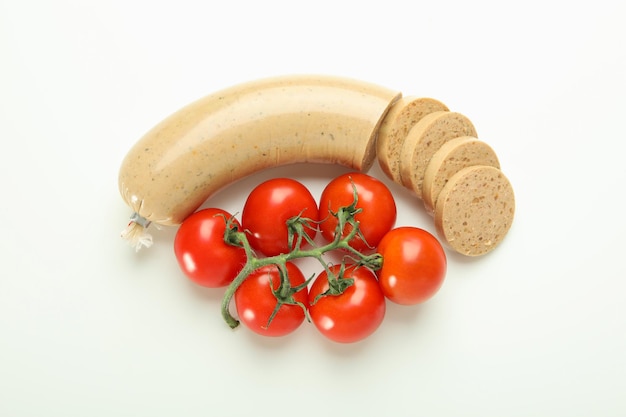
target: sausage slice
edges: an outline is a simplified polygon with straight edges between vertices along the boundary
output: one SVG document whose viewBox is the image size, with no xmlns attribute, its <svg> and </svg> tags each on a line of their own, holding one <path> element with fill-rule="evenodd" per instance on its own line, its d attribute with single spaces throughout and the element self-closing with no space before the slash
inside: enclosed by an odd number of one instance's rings
<svg viewBox="0 0 626 417">
<path fill-rule="evenodd" d="M 515 199 L 512 185 L 502 171 L 494 167 L 488 166 L 472 166 L 462 169 L 452 176 L 443 188 L 437 200 L 435 211 L 435 226 L 440 237 L 446 244 L 459 253 L 469 256 L 476 256 L 483 255 L 493 250 L 503 239 L 510 229 L 515 214 Z"/>
</svg>

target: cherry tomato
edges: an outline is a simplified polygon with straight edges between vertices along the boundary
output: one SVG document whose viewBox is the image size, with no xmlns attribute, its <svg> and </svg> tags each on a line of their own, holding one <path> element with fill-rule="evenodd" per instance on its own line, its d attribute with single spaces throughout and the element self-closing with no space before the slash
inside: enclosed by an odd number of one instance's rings
<svg viewBox="0 0 626 417">
<path fill-rule="evenodd" d="M 370 270 L 364 267 L 346 267 L 343 279 L 351 278 L 355 283 L 339 295 L 327 295 L 320 298 L 315 302 L 318 295 L 326 292 L 329 288 L 328 276 L 326 271 L 320 273 L 311 286 L 309 293 L 309 313 L 311 320 L 319 331 L 330 340 L 341 343 L 351 343 L 359 341 L 371 335 L 380 325 L 384 318 L 386 310 L 385 298 L 378 284 L 375 274 Z M 340 269 L 341 265 L 334 265 L 329 268 L 333 274 L 337 274 Z"/>
<path fill-rule="evenodd" d="M 350 241 L 350 246 L 361 252 L 371 252 L 387 232 L 395 225 L 397 213 L 395 201 L 391 192 L 387 186 L 379 180 L 366 174 L 355 172 L 351 172 L 340 176 L 332 180 L 325 188 L 322 193 L 319 206 L 320 212 L 320 217 L 323 221 L 320 225 L 322 236 L 328 241 L 332 241 L 336 235 L 337 219 L 330 212 L 336 212 L 342 206 L 350 206 L 354 200 L 354 186 L 356 190 L 358 199 L 356 207 L 363 210 L 354 217 L 359 223 L 360 230 L 365 240 L 361 239 L 358 235 Z M 352 229 L 349 225 L 344 228 L 342 236 L 346 236 Z"/>
<path fill-rule="evenodd" d="M 246 262 L 246 252 L 241 248 L 227 244 L 224 240 L 224 233 L 226 229 L 226 219 L 231 218 L 230 214 L 223 210 L 215 208 L 208 208 L 197 211 L 184 220 L 177 231 L 174 242 L 174 252 L 179 265 L 184 274 L 194 282 L 202 286 L 215 288 L 226 286 L 235 278 Z M 235 221 L 235 225 L 240 228 L 239 223 Z"/>
<path fill-rule="evenodd" d="M 313 221 L 312 228 L 304 228 L 305 233 L 312 239 L 315 237 L 317 225 L 313 222 L 318 222 L 319 214 L 317 204 L 310 192 L 303 184 L 295 180 L 287 178 L 277 178 L 263 182 L 253 189 L 246 200 L 242 214 L 242 225 L 244 229 L 250 231 L 249 240 L 251 246 L 266 255 L 271 256 L 290 252 L 293 247 L 289 247 L 287 221 L 292 217 L 300 215 Z"/>
<path fill-rule="evenodd" d="M 439 290 L 443 283 L 447 268 L 447 262 L 444 250 L 440 243 L 433 235 L 426 231 L 415 227 L 399 227 L 386 234 L 379 244 L 377 250 L 383 257 L 382 268 L 377 271 L 381 289 L 388 299 L 398 304 L 409 305 L 421 303 L 429 299 Z"/>
<path fill-rule="evenodd" d="M 257 334 L 275 337 L 287 335 L 297 329 L 305 319 L 305 313 L 301 305 L 282 304 L 269 325 L 269 320 L 277 305 L 277 299 L 271 288 L 278 291 L 281 281 L 277 265 L 269 265 L 260 268 L 251 273 L 237 289 L 234 295 L 236 309 L 242 323 Z M 305 283 L 305 279 L 301 271 L 295 264 L 289 262 L 285 265 L 292 289 Z M 306 309 L 308 305 L 308 294 L 307 287 L 303 286 L 301 290 L 293 294 L 293 300 L 301 303 Z"/>
</svg>

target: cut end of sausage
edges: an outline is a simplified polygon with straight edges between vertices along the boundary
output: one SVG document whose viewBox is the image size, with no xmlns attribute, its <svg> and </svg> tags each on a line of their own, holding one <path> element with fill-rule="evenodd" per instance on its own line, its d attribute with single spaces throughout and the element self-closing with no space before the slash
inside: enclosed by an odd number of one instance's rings
<svg viewBox="0 0 626 417">
<path fill-rule="evenodd" d="M 389 111 L 381 125 L 376 144 L 378 160 L 382 170 L 386 175 L 396 183 L 401 184 L 400 169 L 400 155 L 403 143 L 411 128 L 421 120 L 424 116 L 437 111 L 449 111 L 448 107 L 443 103 L 433 98 L 408 96 L 404 97 L 397 101 Z"/>
<path fill-rule="evenodd" d="M 368 171 L 376 160 L 379 155 L 377 147 L 381 139 L 381 135 L 384 136 L 388 117 L 389 117 L 399 103 L 405 100 L 401 93 L 398 93 L 393 99 L 389 101 L 389 105 L 381 115 L 373 130 L 365 148 L 362 161 L 360 162 L 360 167 L 358 167 L 359 164 L 355 164 L 360 171 Z"/>
<path fill-rule="evenodd" d="M 511 227 L 515 212 L 515 199 L 512 186 L 508 179 L 499 169 L 489 166 L 472 166 L 462 169 L 452 176 L 442 190 L 437 200 L 435 211 L 435 223 L 439 236 L 449 247 L 466 256 L 479 256 L 489 253 L 500 244 Z"/>
</svg>

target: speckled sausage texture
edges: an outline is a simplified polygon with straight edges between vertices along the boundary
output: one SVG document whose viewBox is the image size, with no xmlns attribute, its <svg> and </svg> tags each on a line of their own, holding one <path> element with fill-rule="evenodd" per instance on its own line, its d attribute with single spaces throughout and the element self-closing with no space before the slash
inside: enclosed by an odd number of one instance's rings
<svg viewBox="0 0 626 417">
<path fill-rule="evenodd" d="M 431 113 L 439 111 L 449 111 L 448 107 L 443 103 L 433 98 L 408 96 L 410 97 L 403 97 L 395 103 L 389 111 L 380 128 L 377 141 L 377 154 L 379 163 L 382 170 L 386 175 L 396 183 L 401 184 L 400 159 L 403 143 L 409 132 L 423 117 Z"/>
<path fill-rule="evenodd" d="M 403 143 L 400 160 L 401 181 L 404 186 L 414 191 L 418 197 L 422 199 L 422 185 L 427 165 L 434 154 L 443 144 L 452 139 L 463 136 L 478 136 L 473 124 L 467 117 L 460 113 L 447 111 L 437 111 L 423 117 L 409 132 Z"/>
<path fill-rule="evenodd" d="M 428 164 L 426 169 L 422 186 L 422 195 L 425 208 L 430 214 L 434 214 L 434 209 L 438 196 L 442 189 L 448 181 L 455 173 L 464 168 L 470 166 L 479 165 L 492 166 L 496 168 L 500 168 L 499 160 L 494 150 L 485 142 L 473 137 L 466 136 L 453 139 L 447 142 L 433 155 Z"/>
<path fill-rule="evenodd" d="M 464 168 L 453 175 L 443 188 L 438 197 L 435 210 L 435 225 L 439 235 L 449 247 L 464 255 L 471 256 L 478 256 L 487 254 L 497 247 L 502 241 L 512 225 L 515 212 L 515 197 L 511 183 L 501 170 L 491 166 L 483 166 L 477 165 Z"/>
<path fill-rule="evenodd" d="M 450 248 L 465 255 L 475 256 L 487 253 L 498 245 L 511 226 L 515 203 L 511 185 L 499 169 L 499 162 L 488 146 L 477 140 L 476 128 L 468 118 L 435 99 L 403 96 L 399 92 L 359 80 L 328 76 L 297 75 L 268 78 L 240 84 L 206 96 L 177 111 L 154 127 L 135 143 L 121 163 L 118 182 L 121 195 L 132 211 L 131 220 L 121 235 L 137 249 L 152 245 L 152 237 L 145 231 L 151 223 L 169 226 L 178 225 L 219 190 L 247 176 L 268 168 L 302 162 L 337 164 L 366 172 L 377 159 L 384 173 L 395 182 L 411 189 L 433 215 L 439 235 Z"/>
</svg>

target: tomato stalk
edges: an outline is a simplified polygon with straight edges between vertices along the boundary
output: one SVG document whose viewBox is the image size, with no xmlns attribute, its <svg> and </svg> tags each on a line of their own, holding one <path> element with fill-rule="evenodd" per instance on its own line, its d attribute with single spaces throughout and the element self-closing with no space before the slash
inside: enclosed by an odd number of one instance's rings
<svg viewBox="0 0 626 417">
<path fill-rule="evenodd" d="M 268 322 L 268 326 L 282 305 L 286 304 L 295 305 L 302 307 L 308 320 L 308 314 L 306 306 L 294 301 L 293 295 L 298 291 L 307 286 L 313 277 L 309 278 L 304 284 L 292 288 L 287 273 L 286 263 L 301 258 L 314 258 L 320 263 L 328 275 L 330 290 L 321 296 L 340 294 L 353 284 L 353 279 L 343 279 L 346 258 L 357 265 L 376 270 L 382 266 L 382 257 L 378 254 L 365 255 L 350 246 L 350 241 L 360 235 L 359 223 L 354 217 L 362 210 L 356 207 L 357 201 L 356 186 L 352 205 L 338 208 L 337 212 L 330 212 L 338 220 L 334 240 L 319 247 L 305 232 L 306 228 L 313 228 L 316 222 L 300 215 L 293 217 L 287 221 L 289 233 L 290 252 L 268 257 L 258 257 L 249 242 L 246 232 L 238 229 L 234 217 L 226 219 L 225 242 L 231 245 L 243 248 L 246 254 L 246 262 L 238 274 L 226 289 L 225 294 L 222 300 L 221 310 L 224 321 L 232 328 L 236 328 L 240 322 L 230 314 L 230 303 L 237 289 L 254 270 L 269 265 L 276 265 L 280 271 L 281 283 L 277 289 L 272 291 L 277 300 L 277 304 Z M 326 253 L 339 249 L 343 250 L 348 253 L 344 258 L 339 273 L 333 273 L 329 264 L 323 259 Z M 310 245 L 307 249 L 302 248 L 304 241 Z"/>
<path fill-rule="evenodd" d="M 291 287 L 291 286 L 287 270 L 287 269 L 285 264 L 278 265 L 279 274 L 281 281 L 279 288 L 275 290 L 271 287 L 271 281 L 270 285 L 273 294 L 277 300 L 276 305 L 270 316 L 265 328 L 269 327 L 272 321 L 280 309 L 284 305 L 296 305 L 302 308 L 308 320 L 309 318 L 307 308 L 303 303 L 295 300 L 294 295 L 298 292 L 307 287 L 312 277 L 296 287 Z"/>
</svg>

